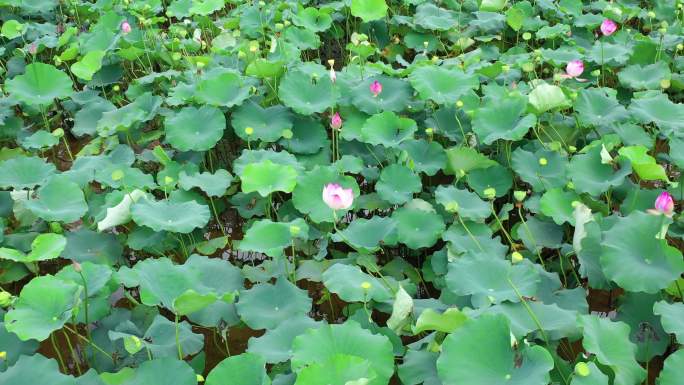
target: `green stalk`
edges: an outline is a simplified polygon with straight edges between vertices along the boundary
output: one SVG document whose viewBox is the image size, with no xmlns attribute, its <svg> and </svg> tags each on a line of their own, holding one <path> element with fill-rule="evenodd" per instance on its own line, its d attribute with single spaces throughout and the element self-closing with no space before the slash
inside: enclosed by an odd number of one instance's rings
<svg viewBox="0 0 684 385">
<path fill-rule="evenodd" d="M 60 351 L 55 339 L 54 333 L 53 332 L 50 336 L 51 343 L 54 351 L 55 351 L 58 360 L 63 373 L 67 373 L 67 369 L 65 365 Z"/>
<path fill-rule="evenodd" d="M 476 239 L 472 233 L 466 225 L 462 219 L 460 215 L 456 214 L 458 215 L 456 215 L 460 223 L 463 227 L 472 240 L 473 240 L 480 250 L 480 251 L 484 252 L 484 250 L 477 239 Z"/>
<path fill-rule="evenodd" d="M 76 366 L 77 372 L 80 377 L 82 373 L 79 362 L 79 358 L 75 351 L 74 350 L 68 335 L 67 335 L 66 331 L 62 330 L 62 332 L 64 336 L 66 341 L 73 360 Z"/>
<path fill-rule="evenodd" d="M 178 314 L 175 314 L 175 339 L 177 347 L 178 352 L 179 360 L 183 361 L 183 356 L 182 349 L 180 343 L 180 337 L 179 339 L 180 330 L 179 319 Z"/>
</svg>

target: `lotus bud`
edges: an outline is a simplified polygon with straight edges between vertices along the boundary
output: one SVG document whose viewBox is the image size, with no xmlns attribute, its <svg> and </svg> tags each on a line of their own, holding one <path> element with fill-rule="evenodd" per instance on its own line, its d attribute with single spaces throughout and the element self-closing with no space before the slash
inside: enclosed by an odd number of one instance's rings
<svg viewBox="0 0 684 385">
<path fill-rule="evenodd" d="M 300 227 L 295 225 L 291 225 L 289 228 L 290 234 L 292 236 L 296 236 L 301 232 L 301 228 Z"/>
<path fill-rule="evenodd" d="M 347 209 L 351 207 L 354 199 L 354 194 L 352 188 L 346 189 L 336 183 L 330 183 L 325 185 L 322 193 L 322 198 L 324 202 L 329 207 L 334 210 Z"/>
<path fill-rule="evenodd" d="M 336 73 L 332 65 L 331 66 L 329 72 L 329 77 L 332 83 L 335 83 L 336 81 Z"/>
<path fill-rule="evenodd" d="M 657 211 L 666 215 L 672 215 L 674 208 L 674 200 L 669 192 L 665 191 L 659 195 L 655 201 L 654 207 Z"/>
<path fill-rule="evenodd" d="M 81 264 L 75 261 L 72 261 L 72 265 L 75 272 L 79 273 L 82 272 L 82 268 Z"/>
<path fill-rule="evenodd" d="M 111 179 L 114 181 L 118 181 L 124 178 L 124 174 L 123 170 L 120 169 L 114 170 L 111 175 Z"/>
<path fill-rule="evenodd" d="M 255 130 L 251 127 L 246 127 L 244 130 L 245 134 L 249 136 L 253 135 L 254 131 Z"/>
<path fill-rule="evenodd" d="M 379 81 L 375 80 L 371 83 L 370 87 L 370 92 L 372 93 L 374 97 L 376 97 L 381 93 L 383 88 L 381 83 Z"/>
<path fill-rule="evenodd" d="M 580 362 L 578 363 L 577 363 L 574 369 L 574 371 L 578 376 L 582 377 L 586 377 L 590 375 L 591 373 L 589 366 L 584 362 Z"/>
<path fill-rule="evenodd" d="M 483 191 L 483 193 L 484 197 L 487 199 L 494 199 L 496 196 L 496 189 L 491 187 L 487 188 Z"/>
<path fill-rule="evenodd" d="M 511 262 L 514 264 L 521 262 L 524 258 L 522 254 L 516 251 L 511 254 Z"/>
<path fill-rule="evenodd" d="M 514 192 L 514 198 L 517 200 L 515 201 L 522 202 L 527 196 L 527 191 L 517 190 L 515 191 Z"/>
<path fill-rule="evenodd" d="M 612 20 L 608 19 L 606 19 L 601 23 L 600 28 L 601 33 L 605 36 L 609 36 L 613 34 L 617 29 L 618 27 L 616 23 Z"/>
<path fill-rule="evenodd" d="M 123 21 L 120 27 L 121 31 L 123 34 L 127 34 L 131 32 L 132 29 L 130 23 L 129 25 L 128 21 Z"/>
<path fill-rule="evenodd" d="M 343 122 L 338 112 L 334 112 L 336 113 L 331 117 L 331 122 L 330 124 L 331 128 L 335 129 L 336 130 L 340 130 L 342 126 Z"/>
<path fill-rule="evenodd" d="M 566 71 L 567 75 L 574 78 L 580 76 L 584 71 L 584 64 L 582 60 L 573 60 L 568 63 L 566 67 Z"/>
<path fill-rule="evenodd" d="M 10 305 L 12 301 L 12 297 L 11 293 L 5 291 L 1 291 L 3 292 L 0 292 L 0 307 L 4 308 L 9 306 Z"/>
</svg>

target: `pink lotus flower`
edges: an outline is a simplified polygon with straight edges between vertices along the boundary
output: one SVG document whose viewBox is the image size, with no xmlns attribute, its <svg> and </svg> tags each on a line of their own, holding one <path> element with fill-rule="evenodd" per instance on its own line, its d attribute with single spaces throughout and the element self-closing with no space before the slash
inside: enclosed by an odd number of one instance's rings
<svg viewBox="0 0 684 385">
<path fill-rule="evenodd" d="M 354 198 L 352 189 L 345 189 L 339 185 L 335 183 L 332 183 L 325 185 L 322 194 L 322 199 L 331 209 L 335 210 L 346 209 L 351 207 Z"/>
<path fill-rule="evenodd" d="M 377 97 L 382 91 L 382 85 L 379 81 L 375 80 L 371 83 L 370 88 L 370 92 L 374 95 L 372 96 Z"/>
<path fill-rule="evenodd" d="M 332 83 L 335 83 L 336 81 L 336 73 L 333 67 L 331 66 L 329 73 L 329 76 Z"/>
<path fill-rule="evenodd" d="M 567 64 L 566 68 L 566 72 L 569 76 L 574 78 L 580 76 L 584 71 L 584 63 L 580 60 L 572 60 Z"/>
<path fill-rule="evenodd" d="M 331 122 L 330 124 L 331 128 L 336 129 L 334 130 L 339 130 L 342 126 L 343 121 L 342 121 L 341 117 L 337 111 L 331 118 Z"/>
<path fill-rule="evenodd" d="M 129 25 L 128 21 L 123 21 L 123 23 L 121 25 L 121 31 L 123 34 L 127 34 L 131 32 L 132 29 L 130 23 Z"/>
<path fill-rule="evenodd" d="M 617 30 L 618 26 L 615 22 L 609 19 L 606 19 L 601 23 L 600 28 L 601 31 L 604 36 L 609 36 L 611 35 Z"/>
<path fill-rule="evenodd" d="M 35 55 L 37 52 L 37 45 L 34 41 L 34 43 L 31 43 L 28 48 L 28 52 L 33 55 Z"/>
<path fill-rule="evenodd" d="M 666 190 L 659 195 L 655 201 L 655 209 L 659 212 L 667 215 L 671 215 L 673 211 L 674 207 L 674 202 L 672 197 Z"/>
</svg>

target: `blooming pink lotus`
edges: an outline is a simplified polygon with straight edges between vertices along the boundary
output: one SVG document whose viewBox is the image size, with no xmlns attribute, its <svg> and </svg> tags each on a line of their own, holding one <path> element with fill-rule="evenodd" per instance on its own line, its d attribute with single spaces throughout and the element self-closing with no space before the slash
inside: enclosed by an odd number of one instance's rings
<svg viewBox="0 0 684 385">
<path fill-rule="evenodd" d="M 617 30 L 618 26 L 614 21 L 609 19 L 606 19 L 601 23 L 600 28 L 601 31 L 604 36 L 609 36 L 611 35 Z"/>
<path fill-rule="evenodd" d="M 322 194 L 322 199 L 330 208 L 334 210 L 346 209 L 352 206 L 354 197 L 352 189 L 345 189 L 338 184 L 334 183 L 329 184 L 325 185 Z"/>
<path fill-rule="evenodd" d="M 370 92 L 374 95 L 372 96 L 377 97 L 382 91 L 382 85 L 379 81 L 375 80 L 371 83 L 370 88 Z"/>
<path fill-rule="evenodd" d="M 574 78 L 580 76 L 584 71 L 584 63 L 580 60 L 572 60 L 567 64 L 566 68 L 566 72 L 569 76 Z"/>
<path fill-rule="evenodd" d="M 674 208 L 674 202 L 672 196 L 666 190 L 659 195 L 655 201 L 655 209 L 659 212 L 668 215 L 672 215 Z"/>
<path fill-rule="evenodd" d="M 121 32 L 125 34 L 126 34 L 130 33 L 132 29 L 130 23 L 129 25 L 128 21 L 123 21 L 123 23 L 121 25 Z"/>
<path fill-rule="evenodd" d="M 330 124 L 331 128 L 336 129 L 334 130 L 339 130 L 342 126 L 343 121 L 342 121 L 341 117 L 338 112 L 334 112 L 336 113 L 331 117 L 331 122 Z"/>
</svg>

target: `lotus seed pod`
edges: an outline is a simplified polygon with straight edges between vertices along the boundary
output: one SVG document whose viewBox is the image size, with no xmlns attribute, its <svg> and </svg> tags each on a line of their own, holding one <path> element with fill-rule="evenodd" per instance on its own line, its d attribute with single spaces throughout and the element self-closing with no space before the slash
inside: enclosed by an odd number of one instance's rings
<svg viewBox="0 0 684 385">
<path fill-rule="evenodd" d="M 491 200 L 492 198 L 493 200 L 496 196 L 496 189 L 491 187 L 490 188 L 486 188 L 483 192 L 484 197 Z"/>
<path fill-rule="evenodd" d="M 63 129 L 61 127 L 52 131 L 52 135 L 57 138 L 62 138 L 64 135 L 65 134 Z"/>
<path fill-rule="evenodd" d="M 530 32 L 524 32 L 522 36 L 524 40 L 528 41 L 529 40 L 533 37 L 532 36 Z"/>
<path fill-rule="evenodd" d="M 120 91 L 120 87 L 118 84 L 113 86 L 113 91 L 118 92 Z"/>
<path fill-rule="evenodd" d="M 244 130 L 245 134 L 249 136 L 253 135 L 254 131 L 255 130 L 251 127 L 246 127 Z"/>
<path fill-rule="evenodd" d="M 591 372 L 589 366 L 584 362 L 581 362 L 577 363 L 574 370 L 577 375 L 581 377 L 585 377 L 589 376 Z"/>
<path fill-rule="evenodd" d="M 448 212 L 452 213 L 456 213 L 459 211 L 459 207 L 460 208 L 458 203 L 451 201 L 453 202 L 448 202 L 445 207 L 445 210 Z"/>
<path fill-rule="evenodd" d="M 292 236 L 296 236 L 301 232 L 301 228 L 300 227 L 295 225 L 291 225 L 289 228 L 290 233 Z"/>
<path fill-rule="evenodd" d="M 367 291 L 367 290 L 371 289 L 372 286 L 370 282 L 364 281 L 361 283 L 361 287 L 362 289 Z"/>
<path fill-rule="evenodd" d="M 124 178 L 124 172 L 120 169 L 116 169 L 118 170 L 113 171 L 111 175 L 111 179 L 115 181 L 118 181 Z"/>
<path fill-rule="evenodd" d="M 460 108 L 463 107 L 464 104 L 462 100 L 458 100 L 456 103 L 456 106 Z"/>
<path fill-rule="evenodd" d="M 670 88 L 671 84 L 671 83 L 670 79 L 662 79 L 660 82 L 660 87 L 664 89 L 666 89 Z"/>
<path fill-rule="evenodd" d="M 205 378 L 201 375 L 200 374 L 196 374 L 196 379 L 198 383 L 203 382 L 205 382 Z"/>
<path fill-rule="evenodd" d="M 6 351 L 0 351 L 0 360 L 5 360 L 7 359 L 7 355 Z"/>
<path fill-rule="evenodd" d="M 547 159 L 543 157 L 541 158 L 540 158 L 538 162 L 540 166 L 546 166 L 548 163 Z"/>
<path fill-rule="evenodd" d="M 517 200 L 515 201 L 522 202 L 527 196 L 527 192 L 525 191 L 517 190 L 515 191 L 514 192 L 514 198 Z"/>
<path fill-rule="evenodd" d="M 167 175 L 167 176 L 164 177 L 164 184 L 167 185 L 173 184 L 175 180 L 171 177 Z"/>
<path fill-rule="evenodd" d="M 516 251 L 511 254 L 511 260 L 513 264 L 521 262 L 524 258 L 522 254 Z"/>
<path fill-rule="evenodd" d="M 651 18 L 655 18 L 656 16 L 655 12 L 651 11 L 650 10 L 647 14 L 648 17 Z"/>
<path fill-rule="evenodd" d="M 293 132 L 289 129 L 284 129 L 282 133 L 283 138 L 287 139 L 291 139 L 293 136 Z"/>
<path fill-rule="evenodd" d="M 12 300 L 12 296 L 11 293 L 5 291 L 1 291 L 3 292 L 0 292 L 0 307 L 7 307 L 11 304 Z"/>
</svg>

